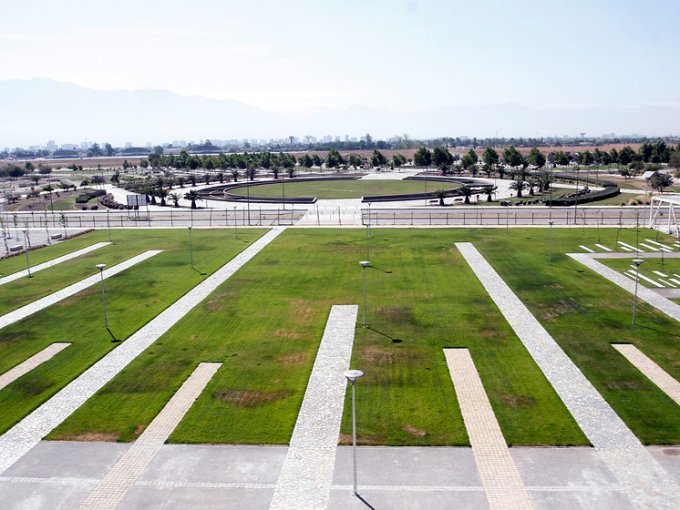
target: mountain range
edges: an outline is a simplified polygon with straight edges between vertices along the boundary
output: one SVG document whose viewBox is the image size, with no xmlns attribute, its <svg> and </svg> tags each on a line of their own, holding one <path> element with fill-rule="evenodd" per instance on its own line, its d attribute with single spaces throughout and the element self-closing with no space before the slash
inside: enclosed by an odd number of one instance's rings
<svg viewBox="0 0 680 510">
<path fill-rule="evenodd" d="M 285 138 L 289 136 L 360 136 L 368 132 L 375 138 L 385 138 L 406 133 L 413 138 L 431 138 L 443 136 L 574 136 L 582 131 L 594 137 L 606 133 L 666 136 L 680 132 L 680 106 L 644 104 L 541 109 L 512 104 L 473 106 L 449 106 L 425 111 L 401 112 L 358 106 L 345 109 L 315 109 L 284 114 L 267 111 L 233 100 L 217 100 L 196 96 L 181 96 L 165 90 L 101 91 L 43 78 L 27 80 L 0 80 L 0 147 L 42 145 L 51 140 L 61 143 L 78 143 L 84 139 L 120 145 L 128 141 L 138 145 L 185 140 L 263 138 Z"/>
</svg>

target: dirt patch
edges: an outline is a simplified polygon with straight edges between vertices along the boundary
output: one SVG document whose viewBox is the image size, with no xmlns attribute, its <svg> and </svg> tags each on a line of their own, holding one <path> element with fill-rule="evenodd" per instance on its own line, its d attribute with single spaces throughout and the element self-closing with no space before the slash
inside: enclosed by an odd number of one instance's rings
<svg viewBox="0 0 680 510">
<path fill-rule="evenodd" d="M 414 358 L 413 354 L 400 348 L 396 348 L 373 346 L 368 346 L 361 351 L 360 358 L 367 365 L 389 365 L 399 361 Z"/>
<path fill-rule="evenodd" d="M 291 340 L 303 340 L 307 338 L 302 332 L 285 329 L 279 329 L 274 332 L 275 337 L 283 338 Z"/>
<path fill-rule="evenodd" d="M 269 392 L 264 392 L 249 390 L 229 390 L 231 391 L 218 392 L 213 395 L 213 398 L 222 402 L 234 404 L 241 407 L 251 408 L 287 398 L 295 392 L 291 390 L 281 390 Z"/>
<path fill-rule="evenodd" d="M 604 383 L 605 387 L 610 390 L 638 390 L 642 389 L 642 385 L 637 381 L 633 381 L 624 380 L 620 381 L 608 381 Z"/>
<path fill-rule="evenodd" d="M 421 438 L 425 437 L 427 434 L 427 432 L 416 427 L 410 424 L 406 424 L 403 428 L 404 431 L 408 433 L 414 437 Z"/>
<path fill-rule="evenodd" d="M 357 434 L 357 444 L 366 445 L 385 445 L 386 442 L 384 437 L 376 435 L 365 435 Z M 352 443 L 352 435 L 340 433 L 338 443 L 340 444 L 351 445 Z"/>
<path fill-rule="evenodd" d="M 375 314 L 391 322 L 394 321 L 401 321 L 412 322 L 412 309 L 405 307 L 377 307 L 375 310 Z M 421 296 L 422 297 L 428 297 L 426 296 Z"/>
<path fill-rule="evenodd" d="M 294 299 L 290 301 L 291 308 L 295 311 L 296 322 L 299 324 L 307 324 L 311 323 L 313 319 L 315 314 L 311 302 L 306 300 L 300 299 Z"/>
<path fill-rule="evenodd" d="M 550 321 L 554 321 L 558 318 L 568 313 L 583 313 L 584 309 L 574 300 L 570 298 L 566 298 L 552 303 L 540 305 L 544 319 Z"/>
<path fill-rule="evenodd" d="M 504 395 L 500 397 L 504 405 L 511 408 L 527 408 L 535 405 L 535 399 L 531 397 L 522 396 L 516 395 Z"/>
<path fill-rule="evenodd" d="M 146 424 L 138 424 L 135 428 L 134 433 L 136 438 L 137 437 L 138 437 L 143 433 L 147 426 Z"/>
<path fill-rule="evenodd" d="M 276 360 L 284 364 L 289 365 L 295 365 L 300 364 L 306 361 L 309 357 L 309 352 L 299 352 L 278 357 Z"/>
<path fill-rule="evenodd" d="M 59 435 L 58 439 L 66 441 L 97 442 L 116 442 L 120 435 L 117 433 L 93 432 L 85 432 L 85 433 L 66 435 Z"/>
</svg>

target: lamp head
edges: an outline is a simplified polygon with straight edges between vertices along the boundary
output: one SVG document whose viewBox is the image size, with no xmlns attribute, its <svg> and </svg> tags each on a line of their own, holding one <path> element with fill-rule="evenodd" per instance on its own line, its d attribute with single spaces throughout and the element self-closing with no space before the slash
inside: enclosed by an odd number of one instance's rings
<svg viewBox="0 0 680 510">
<path fill-rule="evenodd" d="M 362 267 L 365 268 L 370 266 L 370 261 L 361 261 L 359 262 Z"/>
<path fill-rule="evenodd" d="M 633 261 L 635 265 L 639 268 L 639 266 L 645 261 L 642 259 L 634 259 Z"/>
<path fill-rule="evenodd" d="M 357 370 L 349 370 L 344 373 L 344 375 L 351 383 L 355 383 L 358 378 L 364 375 L 363 371 Z"/>
<path fill-rule="evenodd" d="M 97 264 L 96 266 L 100 271 L 104 271 L 103 270 L 106 266 L 106 264 Z"/>
</svg>

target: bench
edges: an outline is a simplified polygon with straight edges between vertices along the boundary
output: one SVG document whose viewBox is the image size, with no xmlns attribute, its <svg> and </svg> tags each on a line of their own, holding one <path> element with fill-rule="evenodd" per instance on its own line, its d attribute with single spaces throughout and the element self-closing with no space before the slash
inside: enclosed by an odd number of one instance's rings
<svg viewBox="0 0 680 510">
<path fill-rule="evenodd" d="M 15 246 L 10 246 L 9 249 L 10 252 L 17 252 L 23 250 L 23 246 L 21 245 L 13 245 Z"/>
<path fill-rule="evenodd" d="M 55 234 L 51 234 L 50 237 L 53 240 L 57 240 L 62 239 L 63 235 L 61 233 L 57 233 Z"/>
</svg>

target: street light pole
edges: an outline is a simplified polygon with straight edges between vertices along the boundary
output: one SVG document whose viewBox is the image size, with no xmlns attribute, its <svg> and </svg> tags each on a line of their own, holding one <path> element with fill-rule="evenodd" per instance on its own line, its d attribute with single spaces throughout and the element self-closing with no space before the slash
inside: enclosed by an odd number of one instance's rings
<svg viewBox="0 0 680 510">
<path fill-rule="evenodd" d="M 355 393 L 355 384 L 358 378 L 365 374 L 359 370 L 347 370 L 344 375 L 352 385 L 352 427 L 353 449 L 353 495 L 358 497 L 357 486 L 357 467 L 356 444 L 356 416 Z"/>
<path fill-rule="evenodd" d="M 634 293 L 633 314 L 632 325 L 635 326 L 636 324 L 636 319 L 637 299 L 637 295 L 639 276 L 639 271 L 640 265 L 645 261 L 639 258 L 632 260 L 636 266 L 635 292 Z"/>
<path fill-rule="evenodd" d="M 192 226 L 188 226 L 189 236 L 189 246 L 190 264 L 192 270 L 194 267 L 193 260 L 192 239 Z"/>
<path fill-rule="evenodd" d="M 367 327 L 366 312 L 367 307 L 366 278 L 366 268 L 370 265 L 370 261 L 361 261 L 359 262 L 363 269 L 363 304 L 364 302 L 363 311 L 363 327 L 365 328 Z"/>
<path fill-rule="evenodd" d="M 552 230 L 553 225 L 554 221 L 549 221 L 549 247 L 550 245 L 549 252 L 549 263 L 551 266 L 552 262 L 553 243 Z"/>
<path fill-rule="evenodd" d="M 29 252 L 30 248 L 28 244 L 28 237 L 27 230 L 24 229 L 23 232 L 24 236 L 25 250 L 26 263 L 27 271 L 27 275 L 29 278 L 32 277 L 30 267 Z"/>
<path fill-rule="evenodd" d="M 107 314 L 106 298 L 105 293 L 105 288 L 103 275 L 103 271 L 107 264 L 98 264 L 95 266 L 99 269 L 100 273 L 102 293 L 103 311 L 104 323 L 105 329 L 109 329 L 108 325 Z"/>
</svg>

